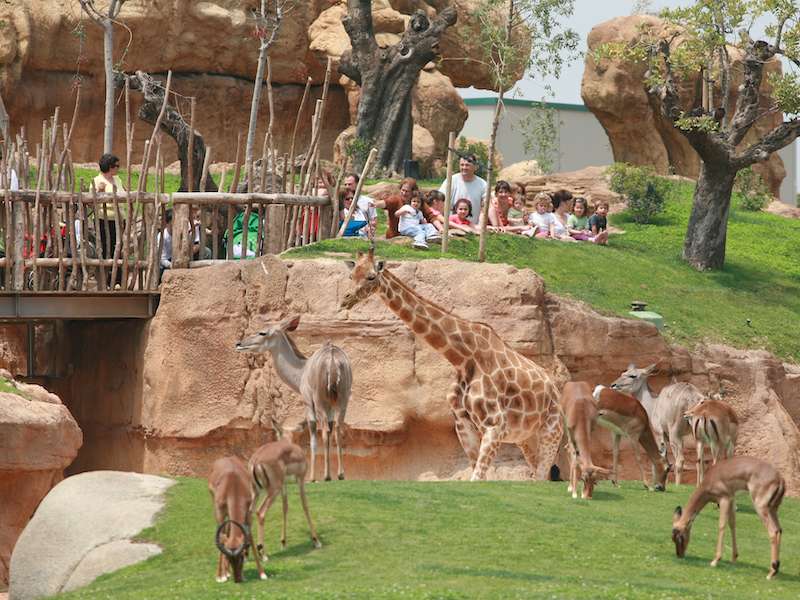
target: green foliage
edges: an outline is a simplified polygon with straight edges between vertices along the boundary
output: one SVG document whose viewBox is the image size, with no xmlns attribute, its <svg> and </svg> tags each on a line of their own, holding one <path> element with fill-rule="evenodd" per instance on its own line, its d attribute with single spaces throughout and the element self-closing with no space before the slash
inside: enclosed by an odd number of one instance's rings
<svg viewBox="0 0 800 600">
<path fill-rule="evenodd" d="M 517 124 L 523 137 L 523 144 L 526 154 L 532 154 L 543 174 L 549 174 L 560 170 L 561 165 L 560 161 L 563 154 L 559 150 L 559 128 L 565 124 L 563 120 L 555 121 L 556 109 L 547 106 L 546 102 L 543 98 L 539 103 L 533 103 L 534 110 L 525 117 L 519 120 Z"/>
<path fill-rule="evenodd" d="M 743 210 L 754 211 L 760 211 L 770 202 L 772 198 L 760 174 L 755 173 L 750 166 L 738 172 L 735 179 L 735 186 L 739 189 L 736 193 L 740 200 L 740 205 Z"/>
<path fill-rule="evenodd" d="M 790 541 L 800 528 L 800 500 L 785 497 L 778 515 L 785 535 L 780 557 L 783 568 L 772 582 L 764 579 L 769 563 L 769 538 L 747 495 L 737 499 L 736 527 L 740 561 L 731 565 L 728 545 L 717 568 L 708 566 L 716 550 L 718 511 L 710 504 L 695 519 L 686 559 L 677 559 L 670 537 L 674 507 L 685 505 L 694 487 L 669 485 L 665 493 L 645 492 L 640 482 L 621 482 L 618 490 L 605 480 L 596 489 L 594 502 L 571 499 L 564 482 L 423 482 L 347 481 L 313 484 L 306 487 L 311 515 L 324 547 L 314 549 L 295 486 L 290 486 L 286 551 L 280 551 L 280 503 L 274 504 L 266 518 L 265 546 L 270 560 L 263 565 L 270 580 L 259 580 L 253 559 L 245 561 L 244 582 L 219 584 L 214 581 L 219 554 L 213 543 L 215 523 L 205 480 L 181 478 L 168 492 L 168 502 L 156 525 L 141 536 L 158 543 L 165 552 L 144 562 L 104 576 L 84 588 L 57 596 L 62 599 L 104 600 L 253 598 L 326 600 L 336 598 L 353 600 L 398 599 L 447 600 L 552 599 L 632 600 L 662 598 L 743 600 L 791 597 L 796 586 L 800 549 Z"/>
<path fill-rule="evenodd" d="M 483 165 L 488 165 L 488 154 L 489 150 L 486 144 L 482 142 L 476 142 L 468 143 L 466 137 L 460 136 L 456 150 L 463 154 L 471 153 L 475 155 L 477 162 Z M 487 173 L 486 169 L 481 166 L 477 166 L 475 172 L 477 176 L 486 179 Z M 453 155 L 453 170 L 456 174 L 459 170 L 459 165 L 460 157 L 456 154 Z"/>
<path fill-rule="evenodd" d="M 345 147 L 346 149 L 347 155 L 355 165 L 364 165 L 372 148 L 375 144 L 375 139 L 363 139 L 357 134 L 348 137 Z"/>
<path fill-rule="evenodd" d="M 670 181 L 657 176 L 654 169 L 648 166 L 631 166 L 626 163 L 615 163 L 600 173 L 607 179 L 610 189 L 627 199 L 627 205 L 633 216 L 634 222 L 638 224 L 650 222 L 652 218 L 660 213 L 671 192 L 672 186 Z"/>
<path fill-rule="evenodd" d="M 787 115 L 796 115 L 800 114 L 800 76 L 796 73 L 787 73 L 782 76 L 772 72 L 767 75 L 768 83 L 774 87 L 771 95 L 773 100 L 780 111 Z"/>
</svg>

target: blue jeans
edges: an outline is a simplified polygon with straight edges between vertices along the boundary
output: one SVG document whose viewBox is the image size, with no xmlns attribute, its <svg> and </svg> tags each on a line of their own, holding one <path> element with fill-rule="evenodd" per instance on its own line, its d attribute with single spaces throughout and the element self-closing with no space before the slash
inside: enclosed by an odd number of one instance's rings
<svg viewBox="0 0 800 600">
<path fill-rule="evenodd" d="M 427 244 L 426 240 L 431 237 L 434 237 L 439 235 L 435 227 L 429 223 L 424 223 L 426 224 L 414 225 L 398 231 L 401 235 L 414 238 L 415 243 Z"/>
</svg>

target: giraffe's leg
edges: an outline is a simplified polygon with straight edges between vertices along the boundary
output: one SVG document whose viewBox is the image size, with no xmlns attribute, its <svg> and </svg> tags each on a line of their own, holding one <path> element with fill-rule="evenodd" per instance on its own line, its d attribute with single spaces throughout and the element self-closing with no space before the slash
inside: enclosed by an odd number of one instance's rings
<svg viewBox="0 0 800 600">
<path fill-rule="evenodd" d="M 500 448 L 502 441 L 506 435 L 506 427 L 502 425 L 496 425 L 486 428 L 481 439 L 480 449 L 478 459 L 470 481 L 486 480 L 486 472 L 493 461 Z"/>
<path fill-rule="evenodd" d="M 563 432 L 557 409 L 554 409 L 546 420 L 539 438 L 539 461 L 535 471 L 536 477 L 536 481 L 548 481 L 550 470 L 553 464 L 555 464 L 558 452 L 558 447 L 562 438 Z"/>
<path fill-rule="evenodd" d="M 468 412 L 464 406 L 464 391 L 462 385 L 456 381 L 452 385 L 447 398 L 453 412 L 455 419 L 455 429 L 461 445 L 467 455 L 474 470 L 478 460 L 480 450 L 481 438 L 480 433 L 471 420 Z"/>
</svg>

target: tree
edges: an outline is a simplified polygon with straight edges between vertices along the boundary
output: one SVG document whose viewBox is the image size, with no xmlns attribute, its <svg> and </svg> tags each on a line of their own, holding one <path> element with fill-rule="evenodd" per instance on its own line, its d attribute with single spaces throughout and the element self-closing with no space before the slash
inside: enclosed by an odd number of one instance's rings
<svg viewBox="0 0 800 600">
<path fill-rule="evenodd" d="M 742 142 L 757 120 L 766 114 L 759 107 L 760 93 L 765 65 L 779 55 L 785 56 L 800 66 L 800 7 L 791 0 L 699 0 L 688 8 L 662 11 L 665 28 L 659 31 L 642 26 L 640 39 L 629 45 L 609 44 L 595 49 L 595 58 L 610 57 L 647 62 L 649 66 L 645 81 L 654 100 L 661 103 L 661 115 L 680 132 L 699 155 L 702 161 L 683 249 L 683 258 L 698 270 L 721 269 L 724 265 L 727 224 L 733 187 L 737 172 L 758 162 L 768 160 L 770 154 L 788 145 L 800 135 L 800 119 L 786 119 L 759 139 L 743 147 Z M 688 73 L 707 72 L 709 80 L 720 82 L 720 102 L 716 110 L 711 106 L 683 106 L 678 91 L 678 79 Z M 774 89 L 768 114 L 797 115 L 800 111 L 800 84 L 797 73 L 770 77 Z M 766 35 L 770 41 L 751 39 L 750 30 L 754 19 L 770 17 Z M 731 84 L 737 74 L 740 78 L 734 113 L 727 120 L 726 113 Z M 730 53 L 735 46 L 743 53 L 742 73 L 733 73 Z"/>
<path fill-rule="evenodd" d="M 504 95 L 523 75 L 531 77 L 551 75 L 558 77 L 564 60 L 569 60 L 574 57 L 579 39 L 577 33 L 570 29 L 560 30 L 560 20 L 570 17 L 573 11 L 573 0 L 481 0 L 471 15 L 478 26 L 465 28 L 464 35 L 475 41 L 481 52 L 483 62 L 490 67 L 494 83 L 499 92 L 492 127 L 488 164 L 492 166 L 496 144 L 497 130 L 503 117 L 502 112 Z M 487 178 L 487 195 L 483 205 L 479 260 L 485 260 L 485 240 L 493 172 L 489 171 Z"/>
<path fill-rule="evenodd" d="M 342 54 L 339 64 L 339 71 L 361 86 L 361 95 L 358 106 L 356 132 L 360 140 L 374 140 L 378 150 L 375 165 L 389 172 L 403 172 L 403 160 L 411 159 L 413 125 L 411 91 L 422 68 L 439 54 L 438 38 L 444 30 L 455 23 L 457 18 L 457 6 L 449 6 L 431 21 L 423 11 L 417 10 L 412 16 L 400 41 L 392 47 L 378 47 L 373 26 L 370 0 L 348 0 L 348 12 L 342 18 L 343 25 L 350 38 L 352 47 Z M 363 166 L 364 156 L 360 162 L 356 155 L 354 168 L 359 171 Z"/>
<path fill-rule="evenodd" d="M 199 191 L 217 191 L 218 187 L 211 176 L 206 179 L 205 190 L 200 190 L 200 185 L 206 152 L 203 137 L 196 129 L 192 136 L 189 126 L 178 111 L 168 103 L 161 124 L 161 129 L 175 140 L 178 146 L 178 155 L 181 165 L 181 179 L 179 191 L 185 191 L 189 190 L 188 181 L 192 181 L 192 190 Z M 139 109 L 138 116 L 146 122 L 155 125 L 165 100 L 165 87 L 155 80 L 148 74 L 138 70 L 135 74 L 118 73 L 116 77 L 116 87 L 124 89 L 127 80 L 131 89 L 139 92 L 143 95 L 144 103 Z M 189 143 L 192 137 L 192 173 L 189 173 Z"/>
<path fill-rule="evenodd" d="M 105 112 L 103 146 L 105 153 L 113 153 L 114 106 L 114 64 L 113 57 L 114 35 L 114 23 L 121 10 L 122 6 L 127 0 L 109 0 L 107 12 L 103 12 L 95 6 L 94 0 L 79 0 L 83 11 L 104 30 L 104 55 L 105 89 Z"/>
</svg>

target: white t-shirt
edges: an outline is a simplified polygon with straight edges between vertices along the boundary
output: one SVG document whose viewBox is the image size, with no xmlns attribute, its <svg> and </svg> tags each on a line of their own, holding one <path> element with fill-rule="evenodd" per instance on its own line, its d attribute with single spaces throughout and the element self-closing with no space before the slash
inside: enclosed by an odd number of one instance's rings
<svg viewBox="0 0 800 600">
<path fill-rule="evenodd" d="M 369 205 L 373 200 L 367 196 L 360 195 L 351 220 L 354 221 L 367 221 L 367 223 L 374 218 L 377 218 L 377 212 L 374 206 Z M 358 233 L 366 236 L 369 225 L 367 225 L 358 230 Z"/>
<path fill-rule="evenodd" d="M 398 232 L 401 233 L 407 229 L 414 226 L 419 226 L 424 218 L 423 214 L 421 210 L 413 210 L 413 212 L 402 212 L 398 221 Z"/>
<path fill-rule="evenodd" d="M 465 182 L 462 178 L 460 173 L 455 173 L 451 179 L 451 206 L 454 206 L 456 201 L 462 198 L 468 198 L 472 205 L 472 215 L 469 220 L 478 223 L 481 212 L 482 202 L 486 195 L 487 182 L 483 179 L 477 176 L 470 182 Z M 446 179 L 440 186 L 439 191 L 445 194 L 447 182 Z"/>
<path fill-rule="evenodd" d="M 545 232 L 550 233 L 550 223 L 557 223 L 553 213 L 547 212 L 541 214 L 537 211 L 529 216 L 528 223 L 535 226 L 535 233 Z"/>
</svg>

